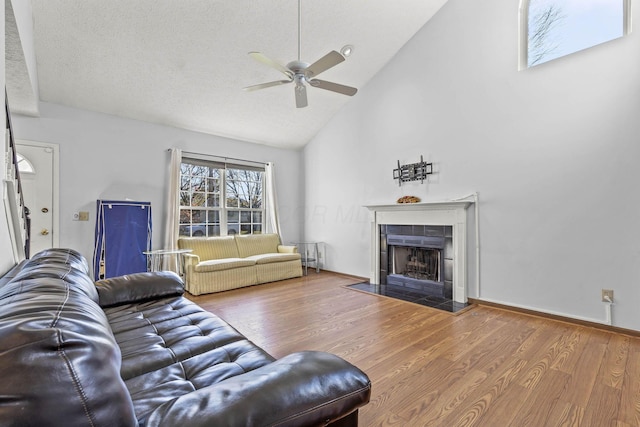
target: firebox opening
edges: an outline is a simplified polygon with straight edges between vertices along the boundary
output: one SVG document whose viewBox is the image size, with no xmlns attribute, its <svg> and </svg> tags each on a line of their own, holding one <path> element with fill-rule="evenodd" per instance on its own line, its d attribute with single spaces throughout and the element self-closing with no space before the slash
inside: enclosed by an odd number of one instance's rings
<svg viewBox="0 0 640 427">
<path fill-rule="evenodd" d="M 393 254 L 392 259 L 391 274 L 399 274 L 414 279 L 440 282 L 441 250 L 432 248 L 404 247 L 392 246 L 392 250 Z"/>
<path fill-rule="evenodd" d="M 453 238 L 451 226 L 418 225 L 388 225 L 380 225 L 380 284 L 393 286 L 406 291 L 439 298 L 452 299 L 453 281 L 452 274 L 453 268 Z"/>
</svg>

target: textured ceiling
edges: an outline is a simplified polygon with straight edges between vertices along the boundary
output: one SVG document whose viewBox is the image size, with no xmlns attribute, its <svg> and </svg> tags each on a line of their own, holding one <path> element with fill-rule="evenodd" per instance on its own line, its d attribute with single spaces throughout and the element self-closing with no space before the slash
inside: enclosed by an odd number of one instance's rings
<svg viewBox="0 0 640 427">
<path fill-rule="evenodd" d="M 283 75 L 249 57 L 248 52 L 259 51 L 283 64 L 297 59 L 298 5 L 297 0 L 31 0 L 34 18 L 34 37 L 40 100 L 63 105 L 280 147 L 294 148 L 304 146 L 350 98 L 317 88 L 308 88 L 309 108 L 295 109 L 294 85 L 285 85 L 252 92 L 241 91 L 246 86 L 282 79 Z M 355 46 L 355 51 L 347 60 L 322 74 L 321 78 L 361 89 L 436 12 L 447 0 L 302 0 L 301 60 L 311 63 L 329 52 L 348 44 Z"/>
</svg>

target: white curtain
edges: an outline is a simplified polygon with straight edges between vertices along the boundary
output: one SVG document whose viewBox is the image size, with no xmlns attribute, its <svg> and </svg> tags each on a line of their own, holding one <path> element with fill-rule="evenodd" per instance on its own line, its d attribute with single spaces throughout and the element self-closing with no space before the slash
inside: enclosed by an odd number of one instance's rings
<svg viewBox="0 0 640 427">
<path fill-rule="evenodd" d="M 265 205 L 265 233 L 275 233 L 279 235 L 281 242 L 283 241 L 279 219 L 277 204 L 276 189 L 274 173 L 274 164 L 270 162 L 265 165 L 265 195 L 264 199 Z"/>
<path fill-rule="evenodd" d="M 177 249 L 177 242 L 179 230 L 179 192 L 180 170 L 182 159 L 182 149 L 173 148 L 169 150 L 171 154 L 169 169 L 169 184 L 166 211 L 167 212 L 164 244 L 163 249 L 169 250 L 173 250 Z M 176 261 L 177 257 L 169 256 L 165 255 L 163 269 L 177 272 L 178 268 Z"/>
</svg>

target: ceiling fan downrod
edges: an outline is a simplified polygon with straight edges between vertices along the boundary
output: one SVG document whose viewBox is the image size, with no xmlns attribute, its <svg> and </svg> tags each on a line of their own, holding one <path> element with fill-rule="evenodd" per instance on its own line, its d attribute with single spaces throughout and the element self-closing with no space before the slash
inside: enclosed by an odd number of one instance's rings
<svg viewBox="0 0 640 427">
<path fill-rule="evenodd" d="M 298 0 L 298 62 L 302 61 L 301 60 L 301 0 Z"/>
</svg>

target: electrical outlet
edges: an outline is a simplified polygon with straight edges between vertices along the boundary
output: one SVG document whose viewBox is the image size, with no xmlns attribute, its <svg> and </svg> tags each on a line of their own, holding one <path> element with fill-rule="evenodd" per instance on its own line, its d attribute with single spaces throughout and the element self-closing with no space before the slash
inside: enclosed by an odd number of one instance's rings
<svg viewBox="0 0 640 427">
<path fill-rule="evenodd" d="M 602 289 L 602 302 L 613 302 L 614 300 L 614 290 Z M 607 298 L 608 296 L 608 300 Z"/>
<path fill-rule="evenodd" d="M 89 219 L 89 212 L 85 211 L 80 211 L 79 214 L 79 221 L 88 221 Z"/>
</svg>

